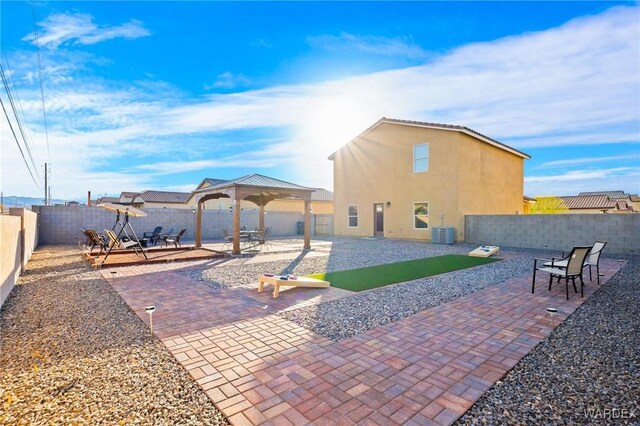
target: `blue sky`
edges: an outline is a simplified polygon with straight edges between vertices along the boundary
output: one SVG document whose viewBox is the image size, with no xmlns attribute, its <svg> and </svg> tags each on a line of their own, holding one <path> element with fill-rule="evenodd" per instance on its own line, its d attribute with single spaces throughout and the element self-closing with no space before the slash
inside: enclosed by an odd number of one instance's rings
<svg viewBox="0 0 640 426">
<path fill-rule="evenodd" d="M 532 155 L 525 167 L 525 194 L 534 196 L 606 189 L 640 193 L 640 10 L 636 2 L 474 2 L 342 3 L 284 2 L 37 2 L 36 17 L 48 128 L 48 145 L 45 137 L 31 2 L 1 2 L 2 64 L 23 117 L 40 187 L 32 182 L 6 120 L 2 116 L 1 189 L 7 195 L 39 196 L 42 192 L 43 162 L 52 163 L 52 197 L 82 200 L 89 189 L 95 196 L 148 189 L 190 191 L 205 177 L 232 178 L 251 173 L 260 173 L 306 185 L 332 189 L 332 164 L 326 157 L 381 117 L 386 117 L 464 125 Z M 4 106 L 10 107 L 5 93 L 0 91 Z"/>
</svg>

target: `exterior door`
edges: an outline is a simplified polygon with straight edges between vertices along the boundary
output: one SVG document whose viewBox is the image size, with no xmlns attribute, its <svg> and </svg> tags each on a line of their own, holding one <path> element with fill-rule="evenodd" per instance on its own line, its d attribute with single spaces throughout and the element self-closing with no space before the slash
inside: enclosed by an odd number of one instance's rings
<svg viewBox="0 0 640 426">
<path fill-rule="evenodd" d="M 383 204 L 374 204 L 374 236 L 384 236 L 384 215 Z"/>
</svg>

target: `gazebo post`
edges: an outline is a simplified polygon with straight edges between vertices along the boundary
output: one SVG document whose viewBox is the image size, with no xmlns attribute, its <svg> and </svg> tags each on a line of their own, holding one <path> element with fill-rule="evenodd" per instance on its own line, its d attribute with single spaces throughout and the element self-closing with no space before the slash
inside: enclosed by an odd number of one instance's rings
<svg viewBox="0 0 640 426">
<path fill-rule="evenodd" d="M 240 255 L 240 226 L 241 202 L 240 198 L 236 195 L 234 211 L 233 230 L 233 247 L 232 254 L 236 255 Z"/>
<path fill-rule="evenodd" d="M 196 212 L 195 235 L 195 247 L 200 248 L 202 245 L 202 208 L 202 202 L 198 200 L 197 205 Z"/>
<path fill-rule="evenodd" d="M 265 224 L 264 215 L 265 211 L 264 210 L 264 198 L 261 194 L 260 198 L 259 215 L 259 231 L 264 235 Z"/>
<path fill-rule="evenodd" d="M 304 249 L 307 250 L 311 249 L 310 242 L 310 204 L 311 204 L 310 200 L 304 200 Z"/>
</svg>

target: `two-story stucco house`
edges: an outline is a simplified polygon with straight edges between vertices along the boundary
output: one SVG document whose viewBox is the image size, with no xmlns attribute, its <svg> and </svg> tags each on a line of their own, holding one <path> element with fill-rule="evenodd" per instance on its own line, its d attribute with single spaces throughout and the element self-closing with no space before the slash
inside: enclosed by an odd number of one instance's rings
<svg viewBox="0 0 640 426">
<path fill-rule="evenodd" d="M 381 236 L 393 238 L 431 240 L 431 228 L 435 226 L 456 227 L 456 240 L 464 241 L 464 216 L 468 214 L 510 214 L 523 213 L 524 160 L 531 157 L 526 154 L 463 126 L 459 126 L 383 118 L 330 156 L 334 167 L 334 231 L 336 235 L 359 236 Z"/>
</svg>

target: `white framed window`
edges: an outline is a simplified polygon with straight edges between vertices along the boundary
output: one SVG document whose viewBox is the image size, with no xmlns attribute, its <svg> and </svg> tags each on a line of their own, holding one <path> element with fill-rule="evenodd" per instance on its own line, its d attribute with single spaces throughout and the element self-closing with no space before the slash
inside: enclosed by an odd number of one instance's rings
<svg viewBox="0 0 640 426">
<path fill-rule="evenodd" d="M 429 229 L 429 202 L 413 202 L 413 210 L 414 230 L 425 230 Z"/>
<path fill-rule="evenodd" d="M 358 206 L 356 205 L 349 205 L 348 208 L 348 227 L 349 227 L 353 228 L 358 227 Z"/>
<path fill-rule="evenodd" d="M 430 145 L 426 144 L 413 145 L 413 169 L 414 173 L 427 172 L 429 168 L 429 146 Z"/>
</svg>

